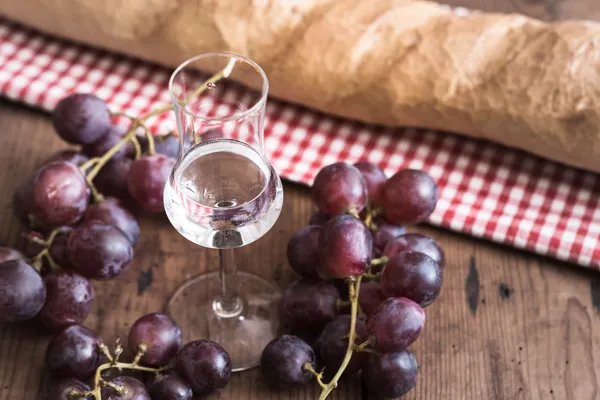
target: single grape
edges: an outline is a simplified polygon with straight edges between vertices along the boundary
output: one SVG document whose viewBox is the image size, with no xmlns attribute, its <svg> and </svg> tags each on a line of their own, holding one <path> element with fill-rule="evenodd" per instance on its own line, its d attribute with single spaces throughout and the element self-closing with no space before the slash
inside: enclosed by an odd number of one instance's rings
<svg viewBox="0 0 600 400">
<path fill-rule="evenodd" d="M 390 241 L 397 237 L 406 233 L 406 229 L 402 226 L 396 225 L 391 224 L 386 221 L 382 219 L 378 219 L 374 221 L 376 228 L 372 233 L 373 243 L 373 251 L 375 257 L 380 257 L 383 253 L 386 246 Z"/>
<path fill-rule="evenodd" d="M 83 221 L 88 222 L 96 220 L 108 225 L 112 225 L 118 228 L 129 240 L 135 246 L 140 234 L 140 228 L 134 216 L 125 206 L 123 202 L 116 198 L 107 197 L 103 202 L 91 205 L 84 214 Z"/>
<path fill-rule="evenodd" d="M 147 351 L 141 359 L 141 363 L 146 365 L 157 366 L 166 365 L 176 354 L 182 342 L 182 332 L 180 327 L 170 316 L 160 313 L 154 313 L 143 316 L 136 321 L 131 328 L 128 339 L 130 351 L 136 355 L 141 345 L 147 346 Z"/>
<path fill-rule="evenodd" d="M 346 354 L 348 345 L 348 335 L 350 330 L 351 320 L 350 315 L 341 315 L 326 325 L 318 338 L 315 348 L 320 360 L 327 371 L 333 374 L 338 370 Z M 344 373 L 347 374 L 353 374 L 359 371 L 363 366 L 366 360 L 368 352 L 354 352 Z M 357 336 L 354 343 L 358 345 L 368 337 L 366 325 L 363 320 L 357 320 L 355 330 Z"/>
<path fill-rule="evenodd" d="M 308 225 L 317 225 L 321 226 L 325 224 L 329 219 L 326 215 L 319 211 L 314 211 L 309 220 Z"/>
<path fill-rule="evenodd" d="M 85 379 L 93 375 L 98 366 L 101 364 L 103 357 L 99 348 L 100 340 L 98 336 L 90 329 L 80 325 L 74 325 L 66 328 L 57 335 L 50 341 L 46 350 L 46 366 L 51 375 L 55 377 L 71 377 L 81 379 Z"/>
<path fill-rule="evenodd" d="M 70 232 L 73 229 L 69 227 L 62 227 L 65 231 L 64 233 L 60 233 L 53 239 L 52 243 L 49 248 L 50 255 L 54 262 L 60 266 L 64 268 L 71 268 L 70 264 L 66 256 L 66 246 Z"/>
<path fill-rule="evenodd" d="M 336 302 L 341 296 L 335 286 L 327 282 L 315 279 L 307 279 L 305 278 L 294 282 L 287 288 L 283 294 L 280 305 L 282 320 L 294 330 L 309 331 L 319 331 L 337 315 Z"/>
<path fill-rule="evenodd" d="M 311 278 L 318 278 L 317 267 L 319 259 L 318 249 L 319 245 L 318 241 L 322 226 L 306 226 L 295 232 L 289 240 L 287 248 L 287 257 L 290 265 L 296 273 L 304 277 Z"/>
<path fill-rule="evenodd" d="M 191 400 L 193 396 L 193 393 L 189 383 L 185 380 L 176 374 L 171 374 L 164 376 L 159 376 L 151 385 L 149 389 L 150 397 L 154 400 Z"/>
<path fill-rule="evenodd" d="M 161 154 L 157 154 L 150 156 L 145 156 L 135 161 L 132 165 L 127 177 L 129 192 L 142 208 L 151 212 L 164 212 L 163 197 L 163 192 L 165 184 L 176 162 L 174 159 Z"/>
<path fill-rule="evenodd" d="M 391 399 L 403 396 L 415 387 L 418 371 L 418 364 L 412 352 L 405 350 L 399 352 L 376 354 L 370 354 L 368 358 L 367 365 L 363 372 L 363 379 L 370 393 L 376 394 L 380 399 Z"/>
<path fill-rule="evenodd" d="M 94 180 L 94 183 L 98 191 L 104 195 L 114 197 L 124 201 L 130 201 L 131 198 L 127 184 L 127 176 L 133 163 L 133 160 L 126 158 L 112 158 L 102 168 Z"/>
<path fill-rule="evenodd" d="M 109 386 L 104 386 L 102 389 L 102 399 L 115 400 L 152 400 L 145 385 L 139 380 L 129 376 L 118 376 L 110 380 L 111 383 L 118 386 L 124 390 L 124 393 L 118 391 L 114 388 Z"/>
<path fill-rule="evenodd" d="M 360 162 L 353 164 L 362 174 L 366 183 L 369 203 L 373 206 L 376 207 L 381 204 L 381 196 L 385 182 L 388 180 L 384 172 L 378 165 L 365 161 Z"/>
<path fill-rule="evenodd" d="M 83 153 L 92 158 L 97 157 L 101 157 L 122 140 L 127 132 L 122 128 L 116 125 L 111 125 L 107 132 L 99 139 L 89 144 L 84 145 L 82 148 Z M 135 153 L 135 149 L 130 140 L 129 142 L 122 146 L 111 158 L 133 157 Z"/>
<path fill-rule="evenodd" d="M 380 276 L 381 286 L 382 292 L 389 297 L 406 297 L 418 303 L 421 307 L 425 307 L 431 304 L 438 296 L 441 290 L 443 279 L 442 268 L 430 257 L 422 253 L 409 251 L 400 253 L 392 257 L 386 264 Z"/>
<path fill-rule="evenodd" d="M 80 225 L 72 231 L 67 242 L 66 254 L 71 267 L 80 274 L 90 279 L 105 280 L 114 278 L 124 272 L 130 266 L 133 256 L 133 246 L 124 234 L 116 227 L 95 221 L 91 221 Z"/>
<path fill-rule="evenodd" d="M 155 145 L 155 150 L 157 154 L 162 154 L 177 160 L 179 156 L 179 141 L 177 137 L 171 133 L 167 135 L 158 135 L 154 137 Z"/>
<path fill-rule="evenodd" d="M 383 250 L 383 254 L 389 258 L 406 251 L 413 251 L 423 253 L 430 257 L 440 265 L 440 267 L 443 267 L 445 262 L 445 256 L 443 251 L 436 241 L 434 239 L 424 235 L 416 233 L 407 233 L 390 240 Z"/>
<path fill-rule="evenodd" d="M 396 298 L 391 298 L 384 300 L 372 313 L 368 319 L 367 326 L 369 334 L 376 339 L 375 348 L 382 352 L 391 352 L 403 350 L 405 349 L 418 339 L 425 322 L 425 314 L 422 308 L 416 303 L 409 299 L 400 297 Z"/>
<path fill-rule="evenodd" d="M 396 224 L 413 224 L 426 220 L 434 210 L 438 199 L 438 188 L 433 178 L 423 171 L 417 170 L 407 169 L 398 172 L 387 181 L 384 186 L 381 198 L 385 218 L 390 222 Z"/>
<path fill-rule="evenodd" d="M 270 341 L 264 349 L 261 356 L 260 365 L 263 376 L 268 384 L 277 388 L 291 388 L 306 384 L 314 378 L 312 374 L 305 369 L 305 365 L 309 365 L 314 370 L 316 370 L 315 358 L 315 354 L 312 348 L 305 342 L 297 336 L 289 335 L 284 335 Z"/>
<path fill-rule="evenodd" d="M 44 281 L 47 291 L 46 301 L 42 309 L 39 314 L 40 319 L 44 326 L 51 329 L 56 330 L 62 329 L 70 325 L 74 325 L 81 324 L 86 318 L 91 310 L 95 294 L 92 284 L 84 277 L 72 271 L 56 270 L 51 272 L 44 277 Z"/>
<path fill-rule="evenodd" d="M 367 201 L 367 186 L 364 178 L 360 171 L 352 165 L 340 162 L 324 167 L 317 175 L 314 181 L 312 192 L 313 201 L 321 212 L 328 216 L 333 216 L 342 214 L 350 210 L 360 212 L 365 208 Z"/>
<path fill-rule="evenodd" d="M 46 289 L 39 273 L 30 265 L 26 261 L 18 259 L 4 262 L 0 266 L 0 322 L 22 321 L 33 318 L 41 309 L 46 299 Z"/>
<path fill-rule="evenodd" d="M 343 278 L 364 274 L 371 260 L 372 254 L 372 239 L 370 231 L 363 222 L 349 215 L 342 215 L 330 219 L 323 227 L 319 237 L 319 256 L 320 262 L 317 268 L 317 272 L 322 279 Z"/>
<path fill-rule="evenodd" d="M 5 262 L 8 261 L 15 260 L 24 259 L 24 255 L 22 253 L 15 249 L 6 247 L 0 247 L 0 264 Z"/>
<path fill-rule="evenodd" d="M 42 164 L 43 165 L 49 164 L 57 161 L 68 162 L 77 166 L 79 166 L 85 162 L 89 161 L 89 157 L 82 153 L 78 151 L 74 150 L 63 150 L 55 153 L 43 161 Z"/>
<path fill-rule="evenodd" d="M 176 369 L 179 374 L 189 382 L 195 395 L 200 396 L 206 396 L 216 391 L 225 387 L 229 381 L 231 376 L 231 361 L 227 352 L 218 343 L 208 340 L 196 340 L 185 345 L 178 353 L 176 363 Z"/>
<path fill-rule="evenodd" d="M 81 93 L 76 93 L 62 99 L 57 105 L 52 116 L 54 127 L 60 137 L 68 143 L 77 144 L 87 144 L 92 143 L 100 139 L 107 131 L 111 125 L 111 118 L 109 110 L 105 102 L 94 95 Z"/>
<path fill-rule="evenodd" d="M 373 312 L 387 297 L 381 290 L 381 284 L 378 282 L 365 282 L 360 286 L 359 293 L 359 304 L 362 310 L 367 316 L 372 314 Z"/>
<path fill-rule="evenodd" d="M 69 395 L 74 391 L 81 393 L 85 392 L 90 390 L 90 387 L 81 381 L 77 379 L 73 378 L 69 378 L 52 386 L 49 391 L 45 400 L 70 400 L 74 399 Z M 90 400 L 93 398 L 90 396 L 86 396 L 84 397 L 78 397 L 78 399 L 86 400 Z"/>
</svg>

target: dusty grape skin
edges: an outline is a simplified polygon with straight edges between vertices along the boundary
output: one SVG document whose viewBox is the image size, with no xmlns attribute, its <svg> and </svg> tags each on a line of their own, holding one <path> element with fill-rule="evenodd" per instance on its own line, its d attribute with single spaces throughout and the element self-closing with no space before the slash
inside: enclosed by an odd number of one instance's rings
<svg viewBox="0 0 600 400">
<path fill-rule="evenodd" d="M 316 225 L 321 226 L 325 224 L 329 219 L 330 218 L 318 210 L 314 212 L 313 213 L 309 220 L 308 225 Z"/>
<path fill-rule="evenodd" d="M 176 162 L 174 159 L 161 154 L 149 156 L 145 156 L 137 160 L 133 163 L 127 176 L 128 188 L 131 195 L 141 207 L 147 211 L 154 212 L 164 212 L 163 195 L 164 186 Z"/>
<path fill-rule="evenodd" d="M 442 268 L 430 257 L 422 253 L 409 251 L 400 253 L 392 257 L 386 264 L 381 274 L 380 279 L 382 292 L 389 297 L 406 297 L 418 303 L 421 307 L 425 307 L 433 303 L 440 293 L 443 281 L 443 277 Z"/>
<path fill-rule="evenodd" d="M 404 395 L 415 387 L 418 371 L 418 364 L 412 352 L 405 350 L 401 352 L 377 354 L 370 354 L 368 358 L 367 365 L 363 372 L 363 379 L 370 393 L 376 394 L 380 399 L 393 399 Z"/>
<path fill-rule="evenodd" d="M 351 320 L 350 315 L 341 315 L 336 318 L 325 326 L 318 339 L 315 348 L 318 354 L 320 361 L 329 373 L 333 374 L 339 369 L 347 351 L 348 343 L 347 336 L 350 330 Z M 368 353 L 364 352 L 354 352 L 344 374 L 348 375 L 356 373 L 363 368 Z M 354 343 L 358 345 L 368 337 L 365 321 L 357 320 L 355 330 L 357 336 Z"/>
<path fill-rule="evenodd" d="M 375 348 L 382 352 L 389 352 L 400 351 L 405 349 L 417 340 L 423 328 L 425 321 L 425 313 L 418 304 L 407 298 L 398 297 L 385 299 L 373 312 L 368 318 L 367 327 L 369 334 L 376 339 Z"/>
<path fill-rule="evenodd" d="M 290 265 L 295 272 L 303 277 L 312 278 L 318 278 L 317 267 L 319 262 L 318 243 L 319 235 L 322 229 L 322 226 L 310 226 L 310 225 L 300 229 L 293 234 L 288 243 L 287 250 L 287 257 Z"/>
<path fill-rule="evenodd" d="M 157 366 L 166 365 L 176 354 L 182 342 L 182 332 L 180 327 L 170 316 L 160 313 L 152 313 L 141 317 L 133 324 L 130 330 L 128 340 L 129 347 L 132 354 L 136 354 L 139 350 L 139 346 L 143 344 L 147 346 L 147 351 L 141 359 L 141 363 L 145 365 Z"/>
<path fill-rule="evenodd" d="M 21 321 L 33 318 L 42 308 L 46 299 L 47 292 L 42 279 L 38 272 L 24 260 L 11 260 L 0 264 L 0 321 L 4 322 Z"/>
<path fill-rule="evenodd" d="M 382 254 L 390 258 L 404 251 L 413 251 L 423 253 L 430 257 L 440 265 L 440 267 L 443 267 L 445 262 L 445 256 L 443 251 L 436 241 L 434 239 L 424 235 L 416 233 L 408 233 L 397 237 L 389 242 L 385 247 Z"/>
<path fill-rule="evenodd" d="M 188 382 L 176 374 L 170 374 L 168 375 L 159 377 L 153 382 L 149 388 L 150 397 L 154 400 L 191 400 L 193 396 L 192 390 Z"/>
<path fill-rule="evenodd" d="M 96 220 L 101 221 L 106 224 L 115 226 L 126 236 L 133 245 L 136 244 L 140 234 L 140 228 L 134 216 L 119 199 L 108 197 L 103 202 L 91 205 L 86 211 L 83 218 L 84 223 Z"/>
<path fill-rule="evenodd" d="M 94 142 L 83 146 L 82 151 L 83 153 L 92 158 L 97 157 L 101 157 L 123 139 L 124 136 L 127 132 L 122 128 L 116 125 L 112 125 L 101 138 Z M 128 142 L 120 148 L 111 158 L 133 157 L 135 153 L 135 149 L 132 143 Z"/>
<path fill-rule="evenodd" d="M 195 395 L 200 396 L 206 396 L 225 387 L 231 378 L 231 361 L 227 352 L 218 343 L 208 340 L 196 340 L 187 344 L 179 351 L 176 361 L 176 370 L 182 377 L 188 381 Z"/>
<path fill-rule="evenodd" d="M 45 327 L 54 330 L 59 330 L 71 325 L 81 324 L 87 317 L 91 310 L 93 301 L 95 297 L 95 292 L 91 282 L 84 277 L 72 271 L 58 270 L 51 272 L 44 277 L 44 281 L 47 291 L 47 295 L 45 303 L 38 316 Z"/>
<path fill-rule="evenodd" d="M 90 159 L 86 155 L 78 151 L 72 150 L 63 150 L 55 153 L 43 161 L 42 164 L 43 165 L 49 164 L 53 162 L 58 161 L 68 162 L 77 166 L 79 166 L 84 163 Z"/>
<path fill-rule="evenodd" d="M 371 260 L 372 254 L 372 237 L 370 232 L 366 225 L 361 221 L 349 215 L 335 216 L 324 225 L 319 238 L 319 261 L 317 271 L 321 279 L 342 278 L 350 277 L 360 275 L 364 273 Z"/>
<path fill-rule="evenodd" d="M 109 110 L 105 102 L 99 98 L 90 94 L 76 93 L 62 99 L 55 108 L 52 117 L 54 127 L 60 137 L 68 143 L 77 144 L 88 144 L 98 140 L 105 134 L 111 125 L 111 119 Z"/>
<path fill-rule="evenodd" d="M 71 400 L 73 399 L 69 396 L 73 390 L 75 390 L 81 393 L 85 392 L 90 390 L 90 387 L 78 379 L 73 378 L 69 378 L 53 385 L 50 389 L 45 400 Z M 92 398 L 88 396 L 79 398 L 79 399 L 84 400 L 91 400 Z"/>
<path fill-rule="evenodd" d="M 328 323 L 336 317 L 338 313 L 335 304 L 340 295 L 336 287 L 332 284 L 321 280 L 305 278 L 294 282 L 284 291 L 280 304 L 282 320 L 293 330 L 309 331 L 312 332 L 319 331 Z"/>
<path fill-rule="evenodd" d="M 126 393 L 120 396 L 117 391 L 110 387 L 106 386 L 102 388 L 102 399 L 115 400 L 152 400 L 145 385 L 140 381 L 132 377 L 126 376 L 118 376 L 109 381 L 127 389 Z"/>
<path fill-rule="evenodd" d="M 384 295 L 381 290 L 381 286 L 379 282 L 363 282 L 360 287 L 359 292 L 359 304 L 362 310 L 367 316 L 372 314 L 373 312 L 388 296 Z"/>
<path fill-rule="evenodd" d="M 390 241 L 397 237 L 406 233 L 406 230 L 403 226 L 391 224 L 383 219 L 378 219 L 374 221 L 376 228 L 372 233 L 373 243 L 373 253 L 375 257 L 380 257 L 383 253 L 386 246 Z"/>
<path fill-rule="evenodd" d="M 155 147 L 156 153 L 165 155 L 174 159 L 177 159 L 179 156 L 179 148 L 180 146 L 178 138 L 172 134 L 162 136 L 155 136 Z"/>
<path fill-rule="evenodd" d="M 101 363 L 103 358 L 98 346 L 101 341 L 97 335 L 90 329 L 80 325 L 74 325 L 66 328 L 53 338 L 49 343 L 45 353 L 46 359 L 46 366 L 51 375 L 55 377 L 71 377 L 84 380 L 94 374 L 95 370 Z"/>
<path fill-rule="evenodd" d="M 15 249 L 6 247 L 0 247 L 0 264 L 1 264 L 7 261 L 15 260 L 24 259 L 24 255 L 22 253 Z"/>
<path fill-rule="evenodd" d="M 70 235 L 67 243 L 66 254 L 72 269 L 90 279 L 105 280 L 114 278 L 126 271 L 133 258 L 133 248 L 131 243 L 127 238 L 118 228 L 94 221 L 77 226 Z"/>
<path fill-rule="evenodd" d="M 102 168 L 94 180 L 94 184 L 99 192 L 106 196 L 112 196 L 124 201 L 130 201 L 131 199 L 127 184 L 127 176 L 133 163 L 132 159 L 126 158 L 110 159 Z"/>
<path fill-rule="evenodd" d="M 265 381 L 271 386 L 282 389 L 287 388 L 292 388 L 306 384 L 314 378 L 312 374 L 304 370 L 303 366 L 308 362 L 314 370 L 316 370 L 315 359 L 315 354 L 312 348 L 308 344 L 298 337 L 291 335 L 285 335 L 274 339 L 266 345 L 261 356 L 260 366 Z"/>
<path fill-rule="evenodd" d="M 407 169 L 398 172 L 389 179 L 385 184 L 382 193 L 382 203 L 385 219 L 394 224 L 413 224 L 425 221 L 434 210 L 438 199 L 438 188 L 433 178 L 423 171 Z"/>
<path fill-rule="evenodd" d="M 316 176 L 313 184 L 312 193 L 312 197 L 315 204 L 321 212 L 328 216 L 333 216 L 342 214 L 351 209 L 360 212 L 365 208 L 367 201 L 367 188 L 365 180 L 360 171 L 352 165 L 340 162 L 324 167 Z"/>
<path fill-rule="evenodd" d="M 387 180 L 387 178 L 383 170 L 378 165 L 365 161 L 360 162 L 353 164 L 362 174 L 365 179 L 366 187 L 367 185 L 368 200 L 372 206 L 377 207 L 381 202 L 381 195 L 383 188 L 383 186 Z"/>
</svg>

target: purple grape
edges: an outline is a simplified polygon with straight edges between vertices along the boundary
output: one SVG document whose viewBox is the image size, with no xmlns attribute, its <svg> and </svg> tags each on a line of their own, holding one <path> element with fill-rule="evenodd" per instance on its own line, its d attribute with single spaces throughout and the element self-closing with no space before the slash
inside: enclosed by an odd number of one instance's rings
<svg viewBox="0 0 600 400">
<path fill-rule="evenodd" d="M 372 252 L 372 239 L 371 234 L 366 225 L 361 221 L 349 215 L 343 215 L 332 218 L 324 225 L 319 238 L 319 256 L 320 262 L 318 265 L 317 272 L 322 279 L 341 278 L 345 278 L 363 274 L 366 270 L 371 260 Z"/>
<path fill-rule="evenodd" d="M 206 396 L 225 387 L 229 381 L 231 376 L 231 361 L 227 352 L 218 344 L 209 340 L 196 340 L 185 345 L 178 353 L 176 363 L 176 369 L 179 374 L 188 381 L 195 395 L 200 396 Z"/>
<path fill-rule="evenodd" d="M 16 260 L 20 260 L 24 259 L 24 255 L 22 253 L 15 249 L 6 247 L 0 247 L 0 264 L 1 264 L 7 261 Z"/>
<path fill-rule="evenodd" d="M 100 139 L 107 131 L 111 125 L 111 118 L 109 110 L 105 102 L 99 98 L 90 94 L 76 93 L 64 98 L 59 102 L 54 111 L 52 116 L 54 127 L 60 137 L 68 143 L 77 144 L 87 144 L 92 143 Z"/>
<path fill-rule="evenodd" d="M 328 216 L 333 216 L 342 214 L 350 210 L 360 212 L 365 208 L 367 201 L 367 188 L 365 180 L 360 171 L 352 165 L 340 162 L 324 167 L 317 175 L 314 181 L 312 193 L 313 201 L 321 212 Z"/>
<path fill-rule="evenodd" d="M 350 330 L 351 320 L 350 315 L 341 315 L 326 325 L 318 338 L 315 348 L 320 360 L 327 371 L 334 373 L 339 369 L 347 351 L 348 343 L 348 335 Z M 349 375 L 358 372 L 363 366 L 366 361 L 368 352 L 354 352 L 350 361 L 344 373 Z M 357 320 L 355 330 L 357 336 L 354 343 L 357 345 L 366 340 L 368 336 L 365 322 L 361 320 Z"/>
<path fill-rule="evenodd" d="M 382 219 L 377 219 L 379 220 L 374 221 L 376 228 L 372 233 L 373 243 L 373 251 L 375 257 L 380 257 L 383 253 L 386 245 L 393 239 L 397 237 L 406 233 L 406 229 L 402 226 L 396 225 L 391 224 Z"/>
<path fill-rule="evenodd" d="M 52 243 L 49 248 L 50 255 L 54 262 L 63 268 L 71 268 L 70 264 L 67 259 L 66 254 L 66 246 L 70 232 L 72 228 L 63 227 L 62 229 L 69 229 L 64 233 L 60 233 L 53 239 Z"/>
<path fill-rule="evenodd" d="M 311 216 L 308 223 L 310 225 L 316 225 L 321 226 L 325 224 L 329 219 L 327 216 L 319 211 L 315 211 Z"/>
<path fill-rule="evenodd" d="M 400 352 L 377 354 L 370 354 L 365 368 L 363 374 L 364 381 L 370 393 L 375 394 L 378 398 L 385 399 L 391 399 L 403 396 L 415 387 L 418 371 L 418 364 L 412 352 L 405 350 Z"/>
<path fill-rule="evenodd" d="M 413 224 L 426 220 L 434 210 L 438 199 L 438 188 L 433 178 L 423 171 L 407 169 L 398 172 L 394 175 L 385 183 L 381 198 L 386 220 L 394 224 Z"/>
<path fill-rule="evenodd" d="M 282 320 L 291 327 L 293 331 L 297 330 L 314 332 L 319 331 L 337 315 L 336 302 L 341 296 L 335 286 L 327 282 L 315 279 L 302 279 L 292 283 L 283 294 L 280 305 Z"/>
<path fill-rule="evenodd" d="M 103 357 L 99 348 L 100 340 L 96 334 L 91 330 L 81 325 L 74 325 L 68 327 L 61 332 L 50 341 L 46 350 L 46 366 L 51 375 L 55 377 L 71 377 L 81 379 L 85 379 L 93 375 L 98 366 L 101 364 Z"/>
<path fill-rule="evenodd" d="M 182 342 L 182 332 L 180 327 L 170 316 L 160 313 L 154 313 L 143 316 L 136 321 L 131 328 L 128 339 L 130 351 L 134 354 L 137 353 L 141 345 L 147 346 L 147 351 L 141 359 L 141 363 L 146 365 L 157 366 L 166 365 L 176 354 Z"/>
<path fill-rule="evenodd" d="M 362 173 L 366 183 L 368 195 L 368 200 L 371 205 L 375 207 L 381 204 L 381 197 L 384 185 L 387 180 L 387 178 L 383 170 L 378 165 L 365 161 L 361 161 L 353 165 Z"/>
<path fill-rule="evenodd" d="M 63 150 L 55 153 L 49 157 L 45 159 L 42 163 L 42 165 L 50 164 L 50 163 L 58 161 L 67 162 L 72 164 L 78 166 L 88 161 L 89 161 L 89 157 L 82 153 L 78 151 L 74 150 Z"/>
<path fill-rule="evenodd" d="M 87 317 L 91 310 L 93 301 L 95 297 L 95 293 L 90 281 L 78 274 L 71 271 L 59 270 L 51 272 L 44 277 L 44 281 L 47 291 L 46 301 L 39 315 L 43 325 L 52 330 L 59 330 L 71 325 L 81 324 Z"/>
<path fill-rule="evenodd" d="M 22 321 L 33 318 L 42 308 L 46 299 L 47 292 L 41 277 L 37 271 L 30 265 L 25 260 L 11 260 L 0 264 L 0 322 Z"/>
<path fill-rule="evenodd" d="M 82 148 L 83 153 L 92 158 L 97 157 L 101 157 L 122 140 L 127 132 L 122 128 L 115 125 L 111 125 L 107 132 L 99 139 L 89 144 L 84 145 Z M 112 157 L 113 158 L 133 157 L 135 153 L 135 149 L 132 143 L 128 142 L 120 148 Z"/>
<path fill-rule="evenodd" d="M 165 184 L 176 162 L 174 159 L 161 154 L 157 154 L 150 156 L 145 156 L 135 161 L 132 165 L 127 177 L 128 187 L 130 193 L 140 206 L 147 211 L 154 212 L 164 212 L 163 197 L 163 192 Z"/>
<path fill-rule="evenodd" d="M 90 390 L 90 387 L 81 381 L 77 379 L 73 378 L 69 378 L 58 383 L 53 385 L 50 389 L 45 400 L 72 400 L 71 393 L 75 391 L 76 392 L 82 393 Z M 79 399 L 86 400 L 90 400 L 93 398 L 90 396 L 86 396 L 84 397 L 79 397 Z"/>
<path fill-rule="evenodd" d="M 390 258 L 402 252 L 409 251 L 413 251 L 423 253 L 430 257 L 440 265 L 440 267 L 443 267 L 445 262 L 445 256 L 443 251 L 436 241 L 433 239 L 424 235 L 416 233 L 407 233 L 392 240 L 386 245 L 382 254 Z"/>
<path fill-rule="evenodd" d="M 115 400 L 152 400 L 144 384 L 135 378 L 127 376 L 118 376 L 113 379 L 110 382 L 124 389 L 125 393 L 121 394 L 115 389 L 109 386 L 104 386 L 102 389 L 102 399 Z"/>
<path fill-rule="evenodd" d="M 191 400 L 193 396 L 192 390 L 188 382 L 176 374 L 172 374 L 164 376 L 159 376 L 149 388 L 150 397 L 154 400 Z"/>
<path fill-rule="evenodd" d="M 398 298 L 389 298 L 383 301 L 373 312 L 368 318 L 367 327 L 369 334 L 376 339 L 375 348 L 382 352 L 389 352 L 400 351 L 405 349 L 417 340 L 423 328 L 425 321 L 425 314 L 422 308 L 416 303 L 409 299 L 400 297 Z"/>
<path fill-rule="evenodd" d="M 308 226 L 302 228 L 294 233 L 288 242 L 287 251 L 287 257 L 290 265 L 295 272 L 303 277 L 312 278 L 318 278 L 317 267 L 319 262 L 318 245 L 319 234 L 323 228 L 320 226 Z"/>
<path fill-rule="evenodd" d="M 104 195 L 114 197 L 124 201 L 130 201 L 131 199 L 127 184 L 127 176 L 133 163 L 132 159 L 126 158 L 112 158 L 102 168 L 94 180 L 94 183 L 98 191 Z"/>
<path fill-rule="evenodd" d="M 117 199 L 108 197 L 101 203 L 91 205 L 87 210 L 83 218 L 83 222 L 100 221 L 108 225 L 112 225 L 118 228 L 129 240 L 135 246 L 140 234 L 140 228 L 134 216 L 124 205 L 124 203 Z"/>
<path fill-rule="evenodd" d="M 133 256 L 133 246 L 127 238 L 118 228 L 94 221 L 77 226 L 70 235 L 67 242 L 66 253 L 69 263 L 73 269 L 82 275 L 90 279 L 105 280 L 114 278 L 123 273 L 130 266 Z"/>
<path fill-rule="evenodd" d="M 400 253 L 392 257 L 386 264 L 381 274 L 380 280 L 382 292 L 389 297 L 406 297 L 418 303 L 421 307 L 425 307 L 431 304 L 438 296 L 441 290 L 443 279 L 442 268 L 430 257 L 422 253 L 409 251 Z"/>
<path fill-rule="evenodd" d="M 292 388 L 306 384 L 315 378 L 310 372 L 306 371 L 304 365 L 309 364 L 316 371 L 315 354 L 312 348 L 305 342 L 297 336 L 289 335 L 284 335 L 274 339 L 266 345 L 262 353 L 260 364 L 263 376 L 268 384 L 277 388 Z"/>
<path fill-rule="evenodd" d="M 359 293 L 359 304 L 362 310 L 367 316 L 372 314 L 373 312 L 387 297 L 381 290 L 381 284 L 378 282 L 365 282 L 360 286 Z"/>
<path fill-rule="evenodd" d="M 179 141 L 177 137 L 171 133 L 167 135 L 158 135 L 154 137 L 155 145 L 155 150 L 157 154 L 162 154 L 177 160 L 179 156 Z"/>
</svg>

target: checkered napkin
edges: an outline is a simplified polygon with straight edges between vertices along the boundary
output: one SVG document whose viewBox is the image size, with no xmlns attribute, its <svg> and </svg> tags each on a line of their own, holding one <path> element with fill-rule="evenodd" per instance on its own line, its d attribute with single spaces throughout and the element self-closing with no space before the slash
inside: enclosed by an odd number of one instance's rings
<svg viewBox="0 0 600 400">
<path fill-rule="evenodd" d="M 265 136 L 267 155 L 280 175 L 289 180 L 310 185 L 316 174 L 322 167 L 337 161 L 354 162 L 363 159 L 381 165 L 389 175 L 403 168 L 423 169 L 434 177 L 440 188 L 440 198 L 435 211 L 428 220 L 431 224 L 600 270 L 600 176 L 570 168 L 494 144 L 436 132 L 411 129 L 390 129 L 336 119 L 304 108 L 270 100 L 267 109 Z M 50 111 L 61 98 L 72 92 L 92 92 L 107 101 L 112 110 L 138 115 L 170 101 L 167 87 L 170 71 L 150 64 L 77 45 L 44 35 L 0 18 L 0 95 Z M 154 132 L 172 131 L 175 127 L 173 113 L 166 113 L 148 122 Z"/>
</svg>

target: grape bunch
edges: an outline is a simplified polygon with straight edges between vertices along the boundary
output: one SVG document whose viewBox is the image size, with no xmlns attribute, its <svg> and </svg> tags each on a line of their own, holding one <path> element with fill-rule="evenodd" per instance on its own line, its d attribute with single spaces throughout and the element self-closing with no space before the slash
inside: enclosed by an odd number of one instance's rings
<svg viewBox="0 0 600 400">
<path fill-rule="evenodd" d="M 182 346 L 182 332 L 177 323 L 165 314 L 153 313 L 141 317 L 131 327 L 128 337 L 128 348 L 135 356 L 129 363 L 121 360 L 123 349 L 118 340 L 112 352 L 92 330 L 81 325 L 72 325 L 59 332 L 49 343 L 45 355 L 45 366 L 53 380 L 46 400 L 68 400 L 77 398 L 91 400 L 111 399 L 128 400 L 188 400 L 195 396 L 206 396 L 225 387 L 231 376 L 231 363 L 228 353 L 217 343 L 207 340 L 196 340 Z M 120 374 L 125 370 L 149 373 L 146 379 Z"/>
<path fill-rule="evenodd" d="M 292 235 L 287 248 L 287 255 L 290 266 L 301 278 L 290 285 L 283 294 L 280 307 L 282 321 L 291 333 L 275 339 L 263 350 L 261 366 L 266 381 L 279 388 L 292 387 L 305 384 L 315 378 L 322 388 L 321 400 L 335 388 L 340 377 L 362 371 L 362 377 L 368 389 L 380 398 L 389 399 L 404 395 L 415 386 L 418 366 L 410 347 L 419 337 L 425 324 L 424 308 L 432 304 L 441 292 L 444 262 L 444 253 L 434 239 L 417 233 L 407 233 L 405 226 L 422 222 L 434 211 L 438 197 L 438 189 L 434 180 L 425 172 L 409 169 L 399 171 L 388 179 L 381 168 L 369 162 L 360 162 L 354 165 L 338 163 L 323 168 L 315 178 L 312 195 L 317 210 L 311 217 L 308 225 Z"/>
</svg>

